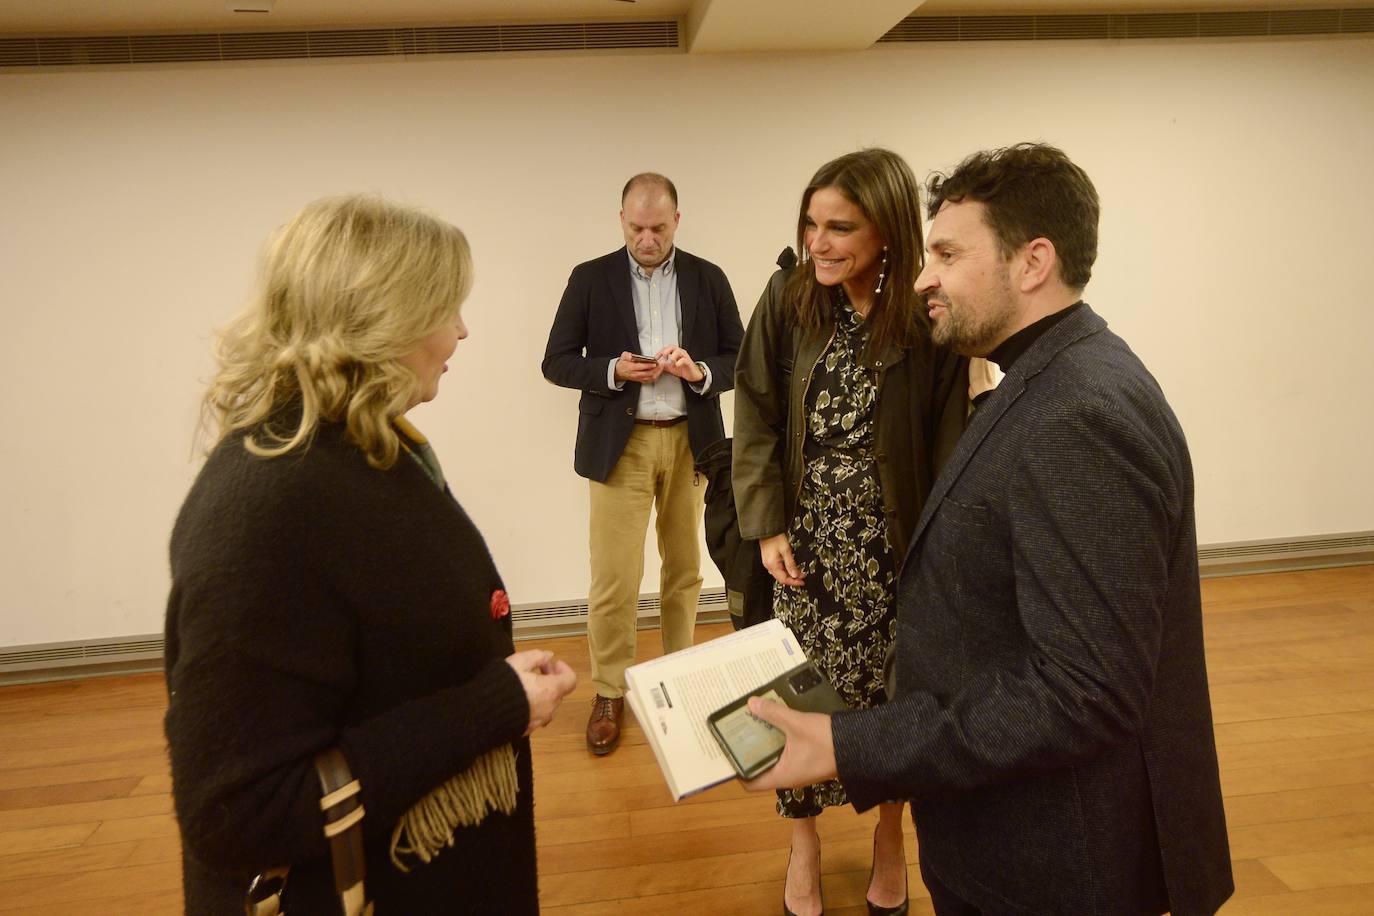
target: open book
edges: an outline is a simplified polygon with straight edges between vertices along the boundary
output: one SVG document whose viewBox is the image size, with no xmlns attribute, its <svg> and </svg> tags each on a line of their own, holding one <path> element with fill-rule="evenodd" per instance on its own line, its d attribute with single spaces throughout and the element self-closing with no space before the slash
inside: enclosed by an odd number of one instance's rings
<svg viewBox="0 0 1374 916">
<path fill-rule="evenodd" d="M 707 726 L 707 717 L 721 707 L 768 682 L 804 661 L 806 656 L 791 631 L 775 618 L 762 623 L 675 653 L 632 666 L 626 670 L 628 702 L 655 755 L 675 801 L 731 779 L 736 773 Z"/>
</svg>

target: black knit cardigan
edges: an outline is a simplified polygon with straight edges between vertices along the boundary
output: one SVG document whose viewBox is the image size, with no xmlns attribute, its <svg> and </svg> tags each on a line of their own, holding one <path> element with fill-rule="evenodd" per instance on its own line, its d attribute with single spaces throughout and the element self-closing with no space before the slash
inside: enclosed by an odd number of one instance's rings
<svg viewBox="0 0 1374 916">
<path fill-rule="evenodd" d="M 213 451 L 182 507 L 171 540 L 172 586 L 166 618 L 167 734 L 176 812 L 181 831 L 186 909 L 189 914 L 239 914 L 249 876 L 267 867 L 292 863 L 284 907 L 291 914 L 337 913 L 312 758 L 320 749 L 339 745 L 362 786 L 369 894 L 385 914 L 538 912 L 526 699 L 518 677 L 502 659 L 513 651 L 509 617 L 493 618 L 492 594 L 503 586 L 484 541 L 459 504 L 405 454 L 386 472 L 373 469 L 337 426 L 325 425 L 308 448 L 269 460 L 248 454 L 239 435 L 228 438 Z M 458 829 L 453 847 L 404 874 L 389 861 L 390 835 L 399 817 L 419 799 L 487 751 L 513 742 L 521 790 L 513 816 L 491 813 L 479 827 Z"/>
</svg>

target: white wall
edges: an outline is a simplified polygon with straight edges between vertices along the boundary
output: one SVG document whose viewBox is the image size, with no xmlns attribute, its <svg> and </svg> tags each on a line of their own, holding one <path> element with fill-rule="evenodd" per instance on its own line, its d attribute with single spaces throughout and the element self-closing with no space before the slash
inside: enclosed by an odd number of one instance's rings
<svg viewBox="0 0 1374 916">
<path fill-rule="evenodd" d="M 197 467 L 190 444 L 210 335 L 247 297 L 260 240 L 310 198 L 363 189 L 426 206 L 466 229 L 474 245 L 479 277 L 466 314 L 473 336 L 460 347 L 439 399 L 413 415 L 434 440 L 457 494 L 485 532 L 517 603 L 585 596 L 586 484 L 571 471 L 576 394 L 547 385 L 537 371 L 549 322 L 571 266 L 618 246 L 617 191 L 629 173 L 652 168 L 673 176 L 683 197 L 679 244 L 724 266 L 747 316 L 779 249 L 790 241 L 799 189 L 820 162 L 861 145 L 891 145 L 922 174 L 980 147 L 1041 138 L 1062 145 L 1096 180 L 1104 205 L 1101 258 L 1087 297 L 1155 370 L 1189 434 L 1197 470 L 1199 537 L 1205 543 L 1374 529 L 1374 425 L 1366 379 L 1374 330 L 1367 276 L 1374 236 L 1374 39 L 1281 42 L 989 44 L 882 47 L 861 54 L 695 57 L 675 54 L 0 74 L 0 490 L 0 646 L 160 631 L 170 523 Z M 645 590 L 654 592 L 657 567 L 650 551 Z"/>
</svg>

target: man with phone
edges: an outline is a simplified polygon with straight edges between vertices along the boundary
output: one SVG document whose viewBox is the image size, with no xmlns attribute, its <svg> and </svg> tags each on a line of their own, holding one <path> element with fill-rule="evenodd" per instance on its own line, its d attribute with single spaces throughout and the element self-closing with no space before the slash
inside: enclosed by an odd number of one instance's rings
<svg viewBox="0 0 1374 916">
<path fill-rule="evenodd" d="M 719 267 L 673 246 L 680 216 L 674 183 L 656 172 L 633 176 L 623 188 L 620 220 L 626 246 L 574 268 L 557 310 L 541 369 L 549 382 L 581 391 L 574 468 L 590 481 L 590 583 L 588 636 L 595 696 L 586 732 L 587 748 L 596 755 L 610 754 L 620 740 L 626 667 L 633 663 L 640 582 L 643 574 L 643 545 L 651 508 L 656 508 L 660 560 L 660 625 L 665 653 L 691 646 L 701 585 L 699 535 L 704 487 L 694 486 L 694 455 L 725 436 L 718 396 L 733 387 L 734 363 L 744 333 L 731 287 Z"/>
</svg>

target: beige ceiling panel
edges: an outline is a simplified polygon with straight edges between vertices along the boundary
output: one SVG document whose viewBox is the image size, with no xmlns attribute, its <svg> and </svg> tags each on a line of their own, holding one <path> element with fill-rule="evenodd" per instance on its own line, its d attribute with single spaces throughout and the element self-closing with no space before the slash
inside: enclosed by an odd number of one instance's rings
<svg viewBox="0 0 1374 916">
<path fill-rule="evenodd" d="M 687 18 L 688 49 L 693 53 L 769 51 L 861 50 L 867 48 L 920 5 L 919 0 L 853 0 L 846 4 L 833 0 L 696 0 Z"/>
</svg>

